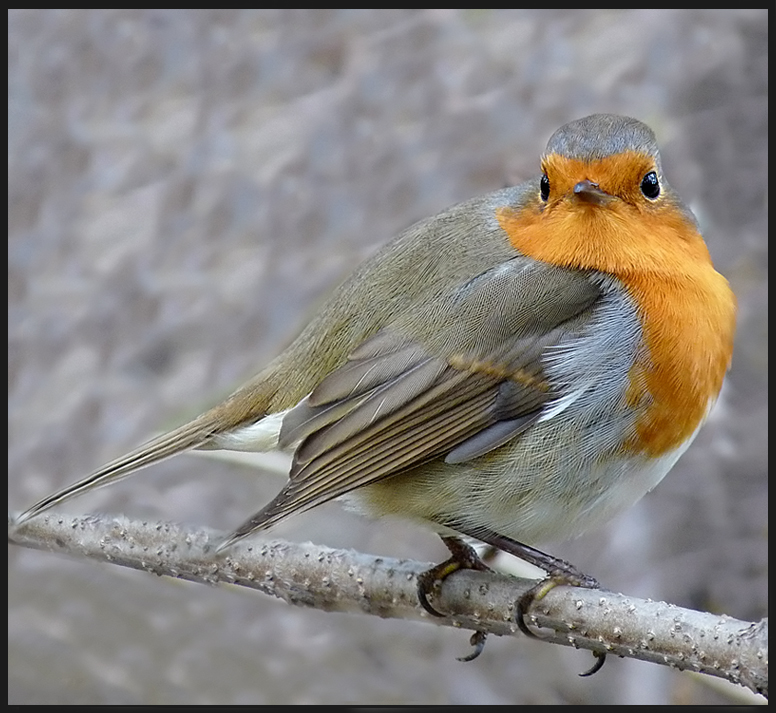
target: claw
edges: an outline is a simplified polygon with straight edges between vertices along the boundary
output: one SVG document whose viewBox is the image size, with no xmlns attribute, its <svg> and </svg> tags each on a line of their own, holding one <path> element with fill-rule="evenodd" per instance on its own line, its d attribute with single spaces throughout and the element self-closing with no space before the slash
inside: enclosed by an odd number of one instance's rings
<svg viewBox="0 0 776 713">
<path fill-rule="evenodd" d="M 420 604 L 426 612 L 433 616 L 443 618 L 444 614 L 436 610 L 429 602 L 427 597 L 427 593 L 432 591 L 441 579 L 437 574 L 437 568 L 435 567 L 419 575 L 417 579 L 417 593 Z"/>
<path fill-rule="evenodd" d="M 592 667 L 588 671 L 578 674 L 581 677 L 587 677 L 591 676 L 599 671 L 603 666 L 606 660 L 606 652 L 598 652 L 594 651 L 593 654 L 596 659 L 596 661 Z"/>
<path fill-rule="evenodd" d="M 463 662 L 468 662 L 477 658 L 483 651 L 487 638 L 487 632 L 479 631 L 475 631 L 470 638 L 470 643 L 475 649 L 468 655 L 461 657 L 457 657 L 457 660 Z"/>
<path fill-rule="evenodd" d="M 568 577 L 557 574 L 539 582 L 524 593 L 515 604 L 515 615 L 516 623 L 521 632 L 532 638 L 541 638 L 529 629 L 525 619 L 528 609 L 533 603 L 542 599 L 550 591 L 558 585 L 582 586 L 586 588 L 598 588 L 597 580 L 586 576 L 582 579 L 574 578 L 570 582 Z M 593 666 L 587 671 L 579 674 L 580 677 L 588 677 L 598 672 L 604 665 L 606 658 L 606 652 L 592 652 L 596 659 Z"/>
<path fill-rule="evenodd" d="M 551 577 L 540 581 L 525 592 L 517 601 L 515 607 L 515 615 L 516 623 L 521 632 L 527 636 L 533 638 L 541 638 L 529 629 L 525 619 L 528 610 L 533 603 L 542 599 L 547 593 L 560 584 L 564 584 L 567 582 L 559 582 Z"/>
</svg>

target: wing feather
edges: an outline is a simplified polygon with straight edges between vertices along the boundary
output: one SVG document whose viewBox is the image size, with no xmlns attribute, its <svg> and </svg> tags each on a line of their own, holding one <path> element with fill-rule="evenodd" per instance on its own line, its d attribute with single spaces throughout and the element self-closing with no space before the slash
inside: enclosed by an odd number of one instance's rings
<svg viewBox="0 0 776 713">
<path fill-rule="evenodd" d="M 454 465 L 482 456 L 518 437 L 535 423 L 556 394 L 544 371 L 546 351 L 580 335 L 589 321 L 602 292 L 583 272 L 570 271 L 518 258 L 495 267 L 438 299 L 402 315 L 353 350 L 347 363 L 324 378 L 308 397 L 286 415 L 281 432 L 281 445 L 297 445 L 288 484 L 275 499 L 236 531 L 224 546 L 258 529 L 263 529 L 294 512 L 301 511 L 439 457 Z"/>
</svg>

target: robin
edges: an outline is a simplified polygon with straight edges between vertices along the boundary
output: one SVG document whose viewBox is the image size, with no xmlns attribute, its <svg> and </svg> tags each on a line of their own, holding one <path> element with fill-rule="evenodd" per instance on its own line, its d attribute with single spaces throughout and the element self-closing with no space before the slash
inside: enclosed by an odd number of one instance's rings
<svg viewBox="0 0 776 713">
<path fill-rule="evenodd" d="M 462 567 L 483 567 L 463 538 L 472 538 L 542 566 L 550 576 L 529 594 L 538 598 L 556 584 L 598 585 L 567 563 L 533 548 L 530 543 L 575 536 L 626 509 L 657 485 L 692 442 L 718 396 L 732 355 L 736 302 L 726 279 L 716 272 L 693 215 L 665 180 L 654 132 L 633 117 L 599 114 L 568 123 L 551 136 L 536 179 L 461 203 L 404 231 L 346 280 L 294 342 L 266 368 L 217 406 L 169 433 L 160 436 L 31 507 L 20 518 L 21 522 L 88 490 L 117 481 L 150 464 L 191 449 L 288 450 L 294 454 L 288 482 L 276 498 L 236 529 L 220 550 L 291 515 L 340 497 L 369 516 L 397 515 L 420 521 L 440 532 L 453 557 L 419 578 L 419 601 L 436 615 L 427 598 L 435 582 Z"/>
</svg>

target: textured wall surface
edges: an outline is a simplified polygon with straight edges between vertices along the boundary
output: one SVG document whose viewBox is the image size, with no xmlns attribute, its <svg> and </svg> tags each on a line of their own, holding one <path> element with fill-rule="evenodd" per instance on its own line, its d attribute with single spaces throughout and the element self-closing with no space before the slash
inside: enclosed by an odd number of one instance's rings
<svg viewBox="0 0 776 713">
<path fill-rule="evenodd" d="M 638 116 L 656 129 L 669 179 L 699 215 L 715 264 L 730 280 L 740 300 L 737 352 L 721 402 L 694 445 L 656 491 L 604 530 L 546 547 L 617 590 L 748 619 L 765 615 L 767 571 L 766 352 L 767 14 L 758 10 L 462 10 L 226 11 L 11 10 L 9 16 L 9 509 L 19 510 L 154 434 L 210 406 L 273 357 L 304 323 L 316 304 L 355 264 L 402 228 L 453 203 L 532 176 L 547 138 L 561 123 L 593 112 L 610 111 Z M 468 651 L 467 634 L 438 627 L 294 609 L 251 592 L 199 586 L 12 548 L 9 561 L 9 701 L 16 703 L 259 703 L 424 704 L 509 703 L 721 703 L 731 699 L 689 675 L 615 659 L 590 681 L 575 676 L 590 665 L 589 655 L 525 640 L 492 640 L 479 661 L 462 665 L 453 658 Z M 231 529 L 271 498 L 284 480 L 231 464 L 185 456 L 66 505 L 68 512 L 103 511 Z M 363 521 L 332 504 L 278 526 L 276 535 L 431 561 L 445 554 L 435 536 L 400 523 Z"/>
</svg>

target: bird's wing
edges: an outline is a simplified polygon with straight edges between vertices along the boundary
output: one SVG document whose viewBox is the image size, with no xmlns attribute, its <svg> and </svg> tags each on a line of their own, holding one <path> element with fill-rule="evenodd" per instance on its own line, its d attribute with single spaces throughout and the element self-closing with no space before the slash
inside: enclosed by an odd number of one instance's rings
<svg viewBox="0 0 776 713">
<path fill-rule="evenodd" d="M 476 458 L 519 436 L 541 416 L 543 407 L 556 395 L 545 374 L 543 356 L 547 349 L 582 334 L 601 295 L 600 288 L 584 273 L 565 270 L 518 257 L 500 265 L 424 305 L 403 314 L 353 351 L 347 363 L 324 378 L 311 394 L 285 416 L 280 437 L 281 446 L 296 446 L 288 484 L 270 504 L 241 526 L 223 546 L 274 523 L 292 513 L 305 510 L 356 489 L 440 457 L 453 464 Z"/>
</svg>

